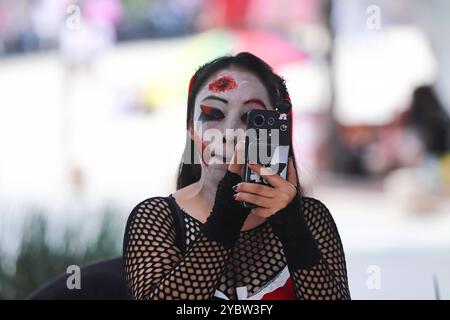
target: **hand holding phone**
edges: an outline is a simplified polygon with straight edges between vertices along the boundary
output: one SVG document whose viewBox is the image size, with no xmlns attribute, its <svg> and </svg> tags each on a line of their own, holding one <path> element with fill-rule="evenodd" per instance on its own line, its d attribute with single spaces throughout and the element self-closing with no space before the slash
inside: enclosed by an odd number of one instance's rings
<svg viewBox="0 0 450 320">
<path fill-rule="evenodd" d="M 253 162 L 270 169 L 271 171 L 285 179 L 287 179 L 288 160 L 290 151 L 291 141 L 291 116 L 288 107 L 282 110 L 278 109 L 274 110 L 250 110 L 247 116 L 247 127 L 245 141 L 245 160 L 243 181 L 246 182 L 260 184 L 269 186 L 270 184 L 266 179 L 257 173 L 251 170 L 248 163 Z M 250 208 L 257 208 L 255 204 L 250 203 L 243 201 L 243 206 Z"/>
<path fill-rule="evenodd" d="M 248 164 L 249 168 L 253 171 L 258 173 L 268 181 L 270 185 L 268 186 L 262 184 L 241 182 L 237 186 L 234 198 L 242 203 L 245 202 L 256 206 L 250 212 L 263 218 L 267 218 L 278 212 L 282 209 L 289 205 L 298 194 L 297 185 L 297 176 L 294 164 L 293 158 L 289 156 L 288 165 L 288 177 L 285 179 L 263 167 L 257 164 Z"/>
</svg>

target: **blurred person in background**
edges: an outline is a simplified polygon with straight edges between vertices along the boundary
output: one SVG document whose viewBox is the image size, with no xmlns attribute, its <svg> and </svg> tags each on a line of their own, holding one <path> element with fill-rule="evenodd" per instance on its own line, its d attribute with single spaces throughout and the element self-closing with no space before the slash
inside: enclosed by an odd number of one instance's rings
<svg viewBox="0 0 450 320">
<path fill-rule="evenodd" d="M 71 6 L 67 17 L 66 24 L 61 28 L 60 37 L 60 48 L 64 62 L 69 68 L 73 67 L 90 68 L 92 64 L 100 54 L 114 45 L 116 41 L 116 29 L 123 17 L 123 8 L 120 0 L 86 0 L 81 2 L 79 6 Z"/>
<path fill-rule="evenodd" d="M 403 155 L 400 169 L 395 170 L 386 178 L 386 185 L 392 195 L 401 197 L 404 201 L 402 206 L 408 211 L 419 212 L 429 212 L 437 209 L 437 199 L 444 189 L 445 178 L 444 171 L 440 169 L 445 165 L 444 159 L 448 156 L 450 148 L 450 118 L 436 95 L 432 86 L 424 85 L 414 90 L 410 107 L 404 114 L 404 124 L 401 138 L 396 145 L 396 154 Z M 415 153 L 408 152 L 413 144 Z"/>
<path fill-rule="evenodd" d="M 409 121 L 410 126 L 415 129 L 429 155 L 435 157 L 440 157 L 450 150 L 450 117 L 440 102 L 433 89 L 431 86 L 422 86 L 414 90 L 413 98 L 410 110 Z"/>
</svg>

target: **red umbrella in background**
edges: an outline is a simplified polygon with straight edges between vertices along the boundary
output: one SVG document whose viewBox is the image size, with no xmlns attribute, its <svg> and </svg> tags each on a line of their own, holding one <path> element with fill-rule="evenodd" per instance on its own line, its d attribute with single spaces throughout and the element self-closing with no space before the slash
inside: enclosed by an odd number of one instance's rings
<svg viewBox="0 0 450 320">
<path fill-rule="evenodd" d="M 248 51 L 260 57 L 274 67 L 286 63 L 302 61 L 306 57 L 305 53 L 283 34 L 269 30 L 272 24 L 273 30 L 278 30 L 275 22 L 285 22 L 298 21 L 307 17 L 304 12 L 309 13 L 312 6 L 312 0 L 289 0 L 278 3 L 270 1 L 258 0 L 211 0 L 204 3 L 200 25 L 212 31 L 206 33 L 210 35 L 209 39 L 217 37 L 211 41 L 216 43 L 215 47 L 206 48 L 207 52 L 216 50 L 227 49 L 228 53 L 235 53 L 243 51 Z M 281 16 L 271 11 L 284 12 Z M 221 39 L 222 43 L 219 44 L 217 39 Z M 254 27 L 259 25 L 264 28 Z"/>
<path fill-rule="evenodd" d="M 275 68 L 281 65 L 294 62 L 302 62 L 307 58 L 307 54 L 291 42 L 284 36 L 274 32 L 255 30 L 244 29 L 240 30 L 232 30 L 234 41 L 234 52 L 246 51 L 251 52 L 262 59 Z"/>
<path fill-rule="evenodd" d="M 277 71 L 284 66 L 302 65 L 307 59 L 307 54 L 290 41 L 287 37 L 274 32 L 256 29 L 238 29 L 213 29 L 183 40 L 184 44 L 165 62 L 161 62 L 161 68 L 153 72 L 151 77 L 144 87 L 144 93 L 146 104 L 157 106 L 173 103 L 184 99 L 190 78 L 197 67 L 220 56 L 246 51 L 256 55 L 265 61 Z M 175 73 L 177 77 L 173 77 Z"/>
<path fill-rule="evenodd" d="M 295 63 L 303 63 L 307 58 L 307 54 L 286 36 L 277 32 L 258 29 L 232 28 L 234 29 L 213 29 L 199 34 L 186 41 L 186 45 L 179 53 L 182 60 L 188 63 L 184 64 L 197 66 L 224 54 L 235 54 L 243 51 L 247 51 L 259 57 L 275 68 L 284 64 Z"/>
</svg>

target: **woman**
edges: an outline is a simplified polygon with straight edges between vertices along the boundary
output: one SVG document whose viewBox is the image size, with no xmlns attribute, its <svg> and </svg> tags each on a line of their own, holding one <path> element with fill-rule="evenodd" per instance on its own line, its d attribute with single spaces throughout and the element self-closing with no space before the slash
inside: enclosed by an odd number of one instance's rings
<svg viewBox="0 0 450 320">
<path fill-rule="evenodd" d="M 289 161 L 287 180 L 256 164 L 249 164 L 250 169 L 267 180 L 270 186 L 242 182 L 242 139 L 227 139 L 226 130 L 246 129 L 246 113 L 252 109 L 272 109 L 281 98 L 290 100 L 284 80 L 273 72 L 272 68 L 260 59 L 249 53 L 241 53 L 235 56 L 221 57 L 200 67 L 192 77 L 189 87 L 187 110 L 187 126 L 188 142 L 177 180 L 177 191 L 166 197 L 160 196 L 144 200 L 133 209 L 127 223 L 124 240 L 124 256 L 126 276 L 132 297 L 138 299 L 350 299 L 343 247 L 334 221 L 327 208 L 318 200 L 302 196 L 292 151 Z M 204 133 L 210 130 L 222 133 L 225 138 L 207 145 Z M 240 201 L 251 202 L 259 207 L 253 209 L 241 206 Z M 191 163 L 191 146 L 200 163 Z M 232 156 L 218 150 L 235 150 Z"/>
</svg>

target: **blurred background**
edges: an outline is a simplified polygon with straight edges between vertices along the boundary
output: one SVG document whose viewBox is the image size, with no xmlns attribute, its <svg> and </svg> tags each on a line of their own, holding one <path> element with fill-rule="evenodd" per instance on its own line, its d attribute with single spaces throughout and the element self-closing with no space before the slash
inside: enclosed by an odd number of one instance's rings
<svg viewBox="0 0 450 320">
<path fill-rule="evenodd" d="M 287 80 L 295 114 L 294 141 L 302 181 L 308 195 L 320 199 L 331 211 L 338 227 L 346 254 L 352 299 L 450 299 L 450 43 L 447 39 L 450 32 L 450 2 L 446 0 L 152 0 L 0 0 L 0 299 L 22 299 L 73 264 L 82 266 L 95 261 L 121 255 L 123 234 L 127 217 L 137 203 L 152 196 L 167 195 L 175 190 L 176 171 L 184 146 L 188 80 L 200 65 L 220 55 L 248 51 L 260 56 Z"/>
</svg>

